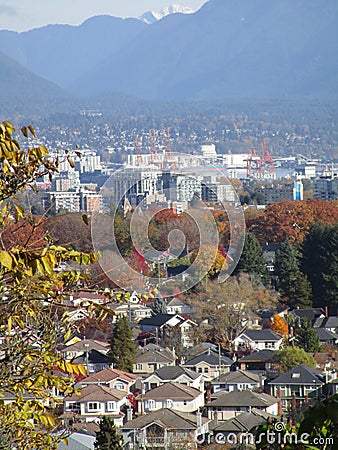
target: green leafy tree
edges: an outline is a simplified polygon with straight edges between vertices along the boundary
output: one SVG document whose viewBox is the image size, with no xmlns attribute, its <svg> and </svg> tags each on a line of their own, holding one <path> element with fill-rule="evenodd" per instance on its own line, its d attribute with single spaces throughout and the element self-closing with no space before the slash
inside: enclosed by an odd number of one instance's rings
<svg viewBox="0 0 338 450">
<path fill-rule="evenodd" d="M 300 326 L 296 330 L 295 334 L 297 345 L 302 348 L 307 352 L 321 351 L 321 346 L 320 341 L 318 335 L 310 322 L 306 319 L 301 319 Z"/>
<path fill-rule="evenodd" d="M 100 430 L 96 434 L 96 439 L 93 447 L 97 450 L 123 450 L 122 438 L 119 436 L 114 423 L 114 420 L 108 416 L 103 416 L 100 421 Z"/>
<path fill-rule="evenodd" d="M 124 371 L 128 372 L 132 372 L 133 368 L 133 364 L 135 364 L 136 352 L 136 348 L 133 341 L 132 337 L 132 333 L 129 322 L 127 317 L 122 316 L 117 319 L 116 324 L 113 330 L 112 335 L 110 342 L 110 350 L 108 355 L 115 368 Z"/>
<path fill-rule="evenodd" d="M 74 375 L 86 374 L 84 367 L 65 362 L 56 350 L 56 343 L 68 339 L 72 331 L 72 325 L 68 318 L 68 313 L 65 299 L 78 283 L 84 282 L 86 278 L 81 271 L 81 265 L 85 265 L 96 260 L 95 255 L 82 253 L 55 245 L 49 237 L 35 241 L 35 230 L 39 228 L 41 221 L 37 219 L 28 211 L 24 211 L 18 196 L 23 196 L 26 189 L 36 191 L 35 180 L 44 175 L 51 176 L 57 169 L 57 160 L 53 160 L 44 146 L 23 150 L 15 138 L 15 128 L 8 122 L 3 122 L 0 126 L 0 320 L 0 335 L 2 342 L 0 361 L 0 380 L 1 392 L 10 394 L 13 400 L 10 404 L 0 401 L 0 430 L 11 448 L 26 450 L 36 448 L 55 449 L 62 435 L 54 432 L 57 428 L 53 407 L 59 400 L 54 396 L 55 389 L 65 396 L 70 395 L 74 392 Z M 4 238 L 9 230 L 13 229 L 13 224 L 21 226 L 25 229 L 31 228 L 24 241 L 13 242 Z M 53 268 L 65 262 L 74 269 L 57 272 Z M 22 133 L 26 138 L 31 134 L 36 137 L 33 127 L 22 127 Z M 55 370 L 56 366 L 71 375 L 66 377 Z M 69 164 L 74 165 L 73 161 L 68 153 Z"/>
<path fill-rule="evenodd" d="M 282 349 L 275 352 L 274 357 L 273 356 L 275 362 L 279 363 L 279 368 L 281 373 L 287 372 L 293 368 L 298 366 L 300 364 L 304 364 L 310 367 L 314 368 L 316 367 L 316 363 L 312 355 L 306 352 L 303 348 L 295 347 L 286 347 Z"/>
<path fill-rule="evenodd" d="M 312 306 L 311 295 L 312 294 L 311 285 L 305 275 L 300 271 L 295 251 L 288 240 L 282 244 L 280 249 L 276 253 L 275 267 L 276 275 L 278 276 L 277 289 L 281 294 L 291 308 L 307 308 Z"/>
<path fill-rule="evenodd" d="M 307 275 L 312 287 L 314 306 L 321 307 L 328 306 L 335 315 L 338 308 L 338 224 L 331 226 L 325 226 L 321 224 L 315 224 L 311 229 L 304 241 L 303 246 L 302 271 Z"/>
<path fill-rule="evenodd" d="M 262 248 L 257 239 L 252 233 L 246 233 L 244 245 L 243 249 L 242 254 L 235 270 L 235 274 L 244 273 L 254 274 L 265 283 L 267 280 L 267 273 L 266 266 L 267 262 Z"/>
</svg>

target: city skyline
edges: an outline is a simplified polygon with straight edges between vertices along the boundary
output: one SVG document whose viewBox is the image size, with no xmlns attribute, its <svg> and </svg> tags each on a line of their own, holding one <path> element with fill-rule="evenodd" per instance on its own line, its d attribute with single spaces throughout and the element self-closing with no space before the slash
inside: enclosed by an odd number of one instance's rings
<svg viewBox="0 0 338 450">
<path fill-rule="evenodd" d="M 60 24 L 79 25 L 88 18 L 97 15 L 105 14 L 123 18 L 132 17 L 138 17 L 148 10 L 158 11 L 175 3 L 192 9 L 197 11 L 207 0 L 184 0 L 180 1 L 160 0 L 101 0 L 98 2 L 93 2 L 89 0 L 74 0 L 70 2 L 63 0 L 56 2 L 47 2 L 42 0 L 5 0 L 0 2 L 0 29 L 4 29 L 21 32 L 51 24 Z"/>
</svg>

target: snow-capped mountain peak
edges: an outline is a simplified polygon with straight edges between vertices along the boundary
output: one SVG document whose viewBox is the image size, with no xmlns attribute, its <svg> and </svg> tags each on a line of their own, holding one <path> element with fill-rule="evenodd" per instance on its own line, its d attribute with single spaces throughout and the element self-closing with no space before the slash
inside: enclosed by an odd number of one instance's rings
<svg viewBox="0 0 338 450">
<path fill-rule="evenodd" d="M 148 24 L 151 24 L 159 20 L 168 15 L 177 13 L 188 14 L 192 14 L 194 11 L 191 9 L 182 5 L 177 4 L 173 4 L 173 5 L 166 7 L 162 9 L 158 12 L 152 11 L 148 11 L 139 17 L 139 21 L 140 20 Z"/>
</svg>

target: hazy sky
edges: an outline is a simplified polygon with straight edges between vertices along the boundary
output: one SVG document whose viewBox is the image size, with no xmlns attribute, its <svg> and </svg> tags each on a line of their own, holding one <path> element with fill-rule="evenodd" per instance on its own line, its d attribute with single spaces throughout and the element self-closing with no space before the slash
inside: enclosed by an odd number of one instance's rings
<svg viewBox="0 0 338 450">
<path fill-rule="evenodd" d="M 157 11 L 172 4 L 180 4 L 195 10 L 199 9 L 207 0 L 0 0 L 0 29 L 6 29 L 18 31 L 22 31 L 52 23 L 65 23 L 74 25 L 78 25 L 91 16 L 102 14 L 106 14 L 121 17 L 135 17 L 139 16 L 144 12 L 151 9 Z"/>
</svg>

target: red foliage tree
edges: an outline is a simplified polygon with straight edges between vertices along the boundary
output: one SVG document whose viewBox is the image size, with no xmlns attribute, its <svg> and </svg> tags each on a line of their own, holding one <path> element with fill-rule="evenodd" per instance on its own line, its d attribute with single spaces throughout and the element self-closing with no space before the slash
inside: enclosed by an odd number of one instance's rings
<svg viewBox="0 0 338 450">
<path fill-rule="evenodd" d="M 329 225 L 337 223 L 338 219 L 338 208 L 332 203 L 322 200 L 312 200 L 296 201 L 286 200 L 281 202 L 269 205 L 262 216 L 257 216 L 257 220 L 252 220 L 248 229 L 255 234 L 258 239 L 261 243 L 270 242 L 278 243 L 283 242 L 287 239 L 292 243 L 300 243 L 308 233 L 312 224 L 318 222 Z"/>
</svg>

